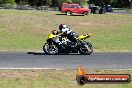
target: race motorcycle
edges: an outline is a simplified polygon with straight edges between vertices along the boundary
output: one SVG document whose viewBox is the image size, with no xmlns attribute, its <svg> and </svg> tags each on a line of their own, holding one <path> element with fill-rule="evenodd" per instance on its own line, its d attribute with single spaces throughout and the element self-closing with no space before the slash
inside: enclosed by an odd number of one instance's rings
<svg viewBox="0 0 132 88">
<path fill-rule="evenodd" d="M 91 36 L 91 34 L 81 35 L 77 38 L 77 45 L 73 45 L 73 43 L 67 38 L 60 35 L 54 34 L 51 33 L 48 37 L 46 41 L 48 41 L 44 44 L 43 48 L 43 52 L 44 50 L 45 54 L 52 55 L 61 54 L 61 53 L 65 54 L 74 53 L 79 53 L 85 55 L 89 55 L 93 52 L 93 48 L 91 43 L 89 42 L 84 41 Z M 58 45 L 55 41 L 56 38 L 58 38 L 58 36 L 62 44 L 60 45 Z"/>
</svg>

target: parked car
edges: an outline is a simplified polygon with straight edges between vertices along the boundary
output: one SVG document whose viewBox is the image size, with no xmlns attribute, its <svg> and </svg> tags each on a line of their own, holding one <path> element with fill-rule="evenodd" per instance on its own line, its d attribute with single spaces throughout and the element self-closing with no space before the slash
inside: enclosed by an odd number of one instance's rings
<svg viewBox="0 0 132 88">
<path fill-rule="evenodd" d="M 109 5 L 108 5 L 104 8 L 106 8 L 106 12 L 113 12 L 113 8 Z"/>
<path fill-rule="evenodd" d="M 105 14 L 106 12 L 106 8 L 103 4 L 102 6 L 100 6 L 99 10 L 99 14 Z"/>
<path fill-rule="evenodd" d="M 91 11 L 90 9 L 83 7 L 79 6 L 79 4 L 73 4 L 63 3 L 61 7 L 61 11 L 62 13 L 66 13 L 66 15 L 72 15 L 73 13 L 82 14 L 85 16 L 89 14 Z"/>
<path fill-rule="evenodd" d="M 97 13 L 101 14 L 105 14 L 107 12 L 113 12 L 113 8 L 109 5 L 106 6 L 104 5 L 100 6 L 90 6 L 89 8 L 91 9 L 91 13 L 95 14 L 99 14 Z"/>
</svg>

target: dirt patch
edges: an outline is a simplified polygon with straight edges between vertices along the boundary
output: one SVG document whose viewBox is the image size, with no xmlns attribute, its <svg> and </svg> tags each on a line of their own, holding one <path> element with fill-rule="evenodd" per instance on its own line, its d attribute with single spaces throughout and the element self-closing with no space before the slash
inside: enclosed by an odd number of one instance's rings
<svg viewBox="0 0 132 88">
<path fill-rule="evenodd" d="M 88 26 L 93 24 L 89 22 L 86 23 L 79 23 L 79 25 L 88 25 Z"/>
<path fill-rule="evenodd" d="M 103 24 L 95 22 L 87 22 L 85 23 L 78 23 L 78 25 L 87 26 L 95 26 L 96 23 L 96 26 L 103 26 Z"/>
</svg>

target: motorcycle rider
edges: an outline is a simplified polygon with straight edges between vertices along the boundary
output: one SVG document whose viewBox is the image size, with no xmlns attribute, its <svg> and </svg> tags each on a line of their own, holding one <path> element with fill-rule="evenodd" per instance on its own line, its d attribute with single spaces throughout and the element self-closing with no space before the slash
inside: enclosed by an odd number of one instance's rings
<svg viewBox="0 0 132 88">
<path fill-rule="evenodd" d="M 73 45 L 77 45 L 77 37 L 78 37 L 77 33 L 76 33 L 69 28 L 66 24 L 60 24 L 59 27 L 59 31 L 57 31 L 57 35 L 58 34 L 62 33 L 63 36 L 68 38 L 73 44 Z"/>
<path fill-rule="evenodd" d="M 77 33 L 76 33 L 69 28 L 66 24 L 60 24 L 59 27 L 59 31 L 54 30 L 53 29 L 52 34 L 56 35 L 60 34 L 61 35 L 55 38 L 55 42 L 59 45 L 61 45 L 63 42 L 62 37 L 64 37 L 68 38 L 71 42 L 73 44 L 69 44 L 75 46 L 77 45 L 77 37 L 78 37 Z M 61 36 L 61 37 L 60 38 L 60 36 Z M 64 40 L 64 42 L 65 42 L 65 41 Z"/>
</svg>

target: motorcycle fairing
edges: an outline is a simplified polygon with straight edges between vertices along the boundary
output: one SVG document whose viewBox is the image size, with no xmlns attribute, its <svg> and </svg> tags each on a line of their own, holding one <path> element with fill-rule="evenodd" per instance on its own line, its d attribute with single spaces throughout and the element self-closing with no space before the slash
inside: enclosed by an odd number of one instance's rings
<svg viewBox="0 0 132 88">
<path fill-rule="evenodd" d="M 60 35 L 55 35 L 51 34 L 48 36 L 48 40 L 49 39 L 59 36 Z"/>
<path fill-rule="evenodd" d="M 81 35 L 77 38 L 79 39 L 83 40 L 81 39 L 86 39 L 90 37 L 91 35 L 92 34 L 88 34 L 84 35 Z"/>
</svg>

